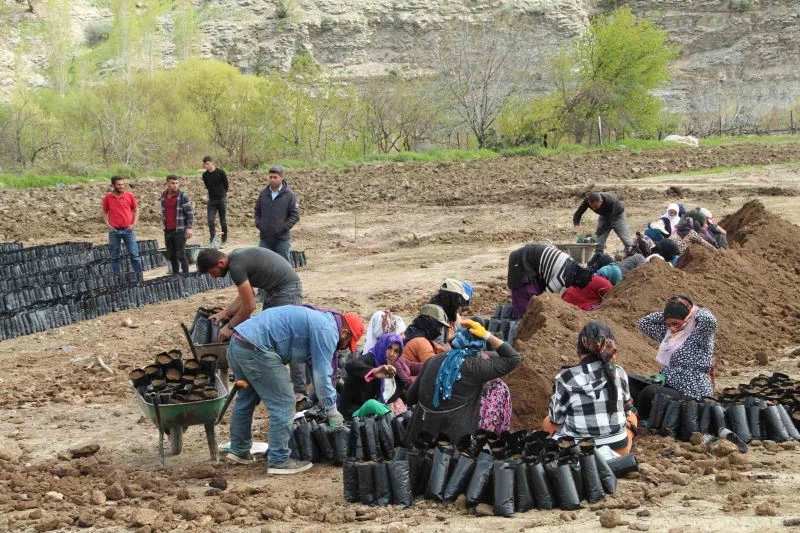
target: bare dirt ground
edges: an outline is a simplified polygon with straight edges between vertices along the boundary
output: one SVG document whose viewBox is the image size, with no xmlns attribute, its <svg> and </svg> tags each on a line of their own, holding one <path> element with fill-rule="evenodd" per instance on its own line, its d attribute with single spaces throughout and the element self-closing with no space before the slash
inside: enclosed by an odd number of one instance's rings
<svg viewBox="0 0 800 533">
<path fill-rule="evenodd" d="M 0 529 L 45 530 L 90 527 L 100 530 L 318 531 L 335 528 L 351 531 L 529 530 L 559 528 L 571 531 L 600 530 L 599 512 L 614 508 L 625 530 L 781 530 L 784 518 L 800 517 L 800 458 L 792 446 L 755 446 L 746 456 L 720 455 L 659 437 L 643 436 L 636 446 L 642 468 L 638 476 L 621 481 L 620 494 L 597 505 L 571 513 L 533 511 L 507 519 L 466 516 L 461 509 L 419 502 L 409 510 L 368 508 L 343 502 L 340 469 L 322 466 L 289 479 L 266 476 L 264 463 L 246 467 L 209 463 L 203 431 L 196 426 L 188 429 L 182 455 L 168 458 L 167 469 L 160 469 L 156 450 L 157 430 L 140 414 L 125 376 L 164 348 L 186 348 L 177 321 L 190 321 L 197 307 L 223 304 L 234 293 L 231 289 L 151 306 L 0 343 L 0 387 Z M 584 193 L 596 186 L 619 193 L 625 202 L 632 227 L 639 228 L 662 213 L 669 200 L 704 205 L 719 216 L 736 211 L 750 198 L 758 197 L 768 210 L 797 225 L 800 220 L 800 146 L 756 147 L 746 145 L 737 149 L 675 150 L 637 155 L 624 152 L 538 160 L 525 158 L 479 162 L 366 166 L 339 172 L 302 172 L 287 178 L 301 196 L 302 220 L 294 233 L 294 249 L 307 251 L 309 266 L 300 272 L 308 302 L 359 311 L 364 317 L 387 306 L 409 319 L 444 277 L 468 278 L 477 288 L 473 313 L 486 314 L 506 298 L 505 274 L 508 251 L 533 240 L 572 241 L 571 214 Z M 105 185 L 85 185 L 61 189 L 0 192 L 0 240 L 22 239 L 26 245 L 71 240 L 104 240 L 99 205 Z M 798 373 L 798 358 L 790 354 L 800 343 L 797 333 L 798 301 L 764 301 L 764 305 L 787 308 L 787 327 L 769 346 L 769 364 L 760 367 L 740 353 L 750 346 L 732 339 L 735 332 L 721 331 L 720 345 L 731 347 L 717 387 L 739 384 L 762 372 Z M 251 222 L 251 206 L 265 176 L 241 173 L 232 179 L 230 248 L 256 244 L 258 236 Z M 138 238 L 159 238 L 157 200 L 161 180 L 139 180 L 132 183 L 144 209 Z M 683 176 L 682 171 L 721 165 L 768 165 L 747 171 Z M 609 300 L 607 315 L 620 323 L 637 319 L 638 308 L 625 315 L 625 297 Z M 747 290 L 749 280 L 742 280 L 741 298 L 781 300 L 773 291 L 755 294 Z M 266 440 L 266 412 L 259 407 L 254 427 L 256 440 Z M 88 457 L 73 458 L 69 450 L 93 442 L 100 450 Z M 573 327 L 572 309 L 562 312 L 555 301 L 551 317 Z M 533 362 L 545 349 L 525 340 L 524 357 Z M 574 339 L 547 349 L 574 358 Z M 200 205 L 200 179 L 193 178 L 185 186 Z M 100 354 L 116 372 L 109 375 L 92 362 Z M 211 478 L 223 478 L 228 486 L 222 493 L 208 487 Z M 217 429 L 219 442 L 228 441 L 227 419 Z M 587 215 L 583 225 L 588 233 L 594 228 L 594 215 Z M 788 266 L 787 283 L 800 281 Z M 136 328 L 122 326 L 123 319 L 131 318 Z M 739 260 L 734 250 L 724 260 Z M 592 317 L 603 319 L 603 308 Z"/>
</svg>

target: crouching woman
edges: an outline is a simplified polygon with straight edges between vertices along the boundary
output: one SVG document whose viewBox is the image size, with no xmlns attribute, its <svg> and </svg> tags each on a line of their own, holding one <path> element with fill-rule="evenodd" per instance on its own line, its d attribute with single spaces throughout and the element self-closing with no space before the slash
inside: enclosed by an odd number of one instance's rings
<svg viewBox="0 0 800 533">
<path fill-rule="evenodd" d="M 446 434 L 454 442 L 482 427 L 480 418 L 483 400 L 494 395 L 484 393 L 484 385 L 511 372 L 521 363 L 521 355 L 507 343 L 488 333 L 483 326 L 471 320 L 461 320 L 461 327 L 456 332 L 449 351 L 434 356 L 426 362 L 419 376 L 407 393 L 407 403 L 416 405 L 408 435 L 409 442 L 414 440 L 423 431 L 431 435 Z M 497 356 L 483 358 L 483 351 L 487 344 L 497 352 Z M 504 410 L 504 417 L 510 421 L 510 408 Z M 491 426 L 506 425 L 494 420 Z M 492 409 L 482 409 L 486 415 Z"/>
<path fill-rule="evenodd" d="M 563 368 L 556 377 L 548 416 L 543 420 L 543 429 L 556 437 L 569 436 L 575 438 L 593 438 L 598 446 L 608 446 L 620 455 L 627 455 L 631 450 L 638 420 L 635 413 L 630 412 L 633 402 L 630 395 L 627 374 L 615 361 L 616 344 L 614 335 L 604 323 L 590 322 L 580 332 L 577 344 L 577 353 L 581 359 L 579 365 Z"/>
</svg>

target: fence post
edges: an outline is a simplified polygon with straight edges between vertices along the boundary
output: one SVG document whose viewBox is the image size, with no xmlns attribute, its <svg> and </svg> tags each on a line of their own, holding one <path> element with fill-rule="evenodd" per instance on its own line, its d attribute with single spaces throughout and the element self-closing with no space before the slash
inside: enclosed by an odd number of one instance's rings
<svg viewBox="0 0 800 533">
<path fill-rule="evenodd" d="M 794 129 L 793 114 L 793 110 L 790 110 L 790 133 L 793 134 L 795 133 Z"/>
</svg>

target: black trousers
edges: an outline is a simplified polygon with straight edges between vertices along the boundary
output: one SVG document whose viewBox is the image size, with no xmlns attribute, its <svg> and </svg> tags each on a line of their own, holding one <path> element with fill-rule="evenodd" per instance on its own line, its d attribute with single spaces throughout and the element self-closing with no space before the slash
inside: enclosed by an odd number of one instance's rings
<svg viewBox="0 0 800 533">
<path fill-rule="evenodd" d="M 207 217 L 209 232 L 209 240 L 212 242 L 216 234 L 215 221 L 217 213 L 219 213 L 220 222 L 222 233 L 222 240 L 226 242 L 228 234 L 227 217 L 226 219 L 227 200 L 225 197 L 220 199 L 209 199 L 207 206 Z"/>
<path fill-rule="evenodd" d="M 189 274 L 189 263 L 186 254 L 186 240 L 184 230 L 165 230 L 164 234 L 167 253 L 167 258 L 171 265 L 172 273 L 177 274 L 179 270 L 186 274 Z"/>
</svg>

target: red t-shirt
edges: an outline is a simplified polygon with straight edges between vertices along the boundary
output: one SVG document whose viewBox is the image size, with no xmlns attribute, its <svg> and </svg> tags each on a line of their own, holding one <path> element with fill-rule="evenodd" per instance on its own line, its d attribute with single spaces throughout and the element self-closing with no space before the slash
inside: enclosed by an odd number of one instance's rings
<svg viewBox="0 0 800 533">
<path fill-rule="evenodd" d="M 103 200 L 102 208 L 105 213 L 108 213 L 109 224 L 116 228 L 126 228 L 133 224 L 134 216 L 134 210 L 138 209 L 138 204 L 134 195 L 129 191 L 124 191 L 122 195 L 118 196 L 111 192 L 107 193 Z"/>
<path fill-rule="evenodd" d="M 589 311 L 593 309 L 601 303 L 602 299 L 613 287 L 611 283 L 605 278 L 599 275 L 594 275 L 590 283 L 582 289 L 576 286 L 568 288 L 563 295 L 563 300 L 576 306 L 583 310 Z"/>
<path fill-rule="evenodd" d="M 173 196 L 167 193 L 164 200 L 165 216 L 165 230 L 175 230 L 177 226 L 177 209 L 178 195 L 177 193 Z"/>
</svg>

